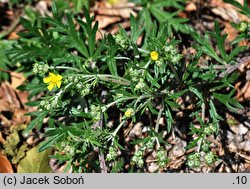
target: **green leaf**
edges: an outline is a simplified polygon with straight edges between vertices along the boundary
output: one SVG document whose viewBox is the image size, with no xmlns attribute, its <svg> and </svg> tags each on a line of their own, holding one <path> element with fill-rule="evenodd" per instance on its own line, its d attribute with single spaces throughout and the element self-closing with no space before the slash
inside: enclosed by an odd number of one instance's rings
<svg viewBox="0 0 250 189">
<path fill-rule="evenodd" d="M 47 140 L 43 142 L 41 146 L 39 147 L 38 152 L 41 152 L 51 147 L 52 147 L 53 144 L 57 142 L 62 138 L 64 134 L 58 134 L 53 136 L 52 136 L 47 139 Z"/>
<path fill-rule="evenodd" d="M 158 84 L 156 79 L 151 76 L 149 72 L 146 72 L 146 77 L 149 82 L 151 82 L 151 84 L 153 84 L 156 88 L 160 88 L 161 86 Z"/>
<path fill-rule="evenodd" d="M 43 119 L 47 116 L 47 112 L 45 111 L 46 112 L 41 112 L 40 115 L 33 120 L 31 122 L 25 130 L 25 132 L 29 132 L 30 131 L 36 127 L 37 127 L 38 130 L 40 130 L 43 123 Z"/>
<path fill-rule="evenodd" d="M 159 22 L 164 22 L 168 20 L 168 19 L 172 17 L 172 15 L 166 12 L 162 11 L 159 7 L 153 5 L 149 7 L 150 11 Z"/>
<path fill-rule="evenodd" d="M 153 22 L 152 21 L 152 17 L 151 19 L 150 13 L 148 9 L 145 9 L 141 11 L 141 15 L 143 15 L 140 17 L 145 19 L 145 28 L 148 33 L 151 29 Z"/>
<path fill-rule="evenodd" d="M 107 58 L 107 62 L 109 70 L 112 75 L 114 75 L 118 76 L 117 69 L 116 61 L 114 57 L 114 56 L 116 52 L 116 50 L 111 47 L 111 48 L 108 49 L 109 54 Z"/>
<path fill-rule="evenodd" d="M 21 23 L 23 27 L 29 31 L 33 31 L 33 28 L 30 21 L 22 17 L 20 19 L 20 23 Z"/>
<path fill-rule="evenodd" d="M 38 151 L 39 145 L 32 148 L 32 149 L 28 151 L 25 158 L 20 161 L 17 167 L 17 172 L 20 173 L 51 173 L 52 171 L 49 165 L 49 157 L 51 152 L 50 150 L 46 150 L 42 152 L 39 153 Z"/>
<path fill-rule="evenodd" d="M 167 128 L 168 134 L 171 130 L 173 121 L 173 118 L 169 108 L 167 108 L 166 113 L 165 111 L 166 114 L 167 124 Z"/>
<path fill-rule="evenodd" d="M 214 31 L 213 35 L 216 39 L 218 47 L 219 50 L 223 59 L 226 60 L 227 58 L 227 54 L 226 54 L 224 45 L 226 37 L 227 37 L 227 34 L 221 35 L 221 31 L 220 30 L 218 21 L 216 20 L 214 24 L 214 28 L 215 32 Z"/>
<path fill-rule="evenodd" d="M 228 57 L 227 62 L 231 61 L 234 57 L 235 59 L 235 55 L 236 56 L 241 52 L 247 49 L 247 46 L 241 46 L 234 48 L 231 53 L 230 53 Z"/>
<path fill-rule="evenodd" d="M 30 106 L 34 107 L 35 106 L 39 106 L 40 102 L 41 101 L 30 101 L 25 103 L 26 106 Z"/>
<path fill-rule="evenodd" d="M 58 15 L 58 12 L 55 2 L 52 1 L 52 5 L 51 3 L 52 7 L 52 12 L 54 16 Z"/>
<path fill-rule="evenodd" d="M 89 54 L 86 44 L 85 44 L 83 39 L 81 38 L 80 37 L 78 33 L 76 32 L 74 24 L 72 19 L 70 15 L 68 14 L 67 13 L 67 18 L 69 25 L 69 29 L 68 34 L 69 34 L 71 38 L 70 37 L 69 41 L 73 47 L 74 47 L 83 55 L 87 58 L 89 58 Z"/>
<path fill-rule="evenodd" d="M 211 117 L 213 118 L 211 119 L 218 120 L 216 119 L 221 120 L 222 120 L 224 119 L 220 116 L 218 114 L 214 105 L 213 101 L 211 99 L 209 102 L 210 109 L 209 112 Z"/>
<path fill-rule="evenodd" d="M 155 6 L 160 8 L 161 7 L 173 7 L 180 10 L 184 9 L 184 6 L 180 3 L 184 3 L 186 1 L 184 0 L 157 0 L 153 3 L 154 5 Z"/>
<path fill-rule="evenodd" d="M 223 94 L 215 93 L 214 91 L 213 95 L 215 99 L 216 99 L 223 104 L 228 108 L 234 112 L 238 112 L 236 108 L 243 108 L 241 104 L 238 103 L 235 99 L 231 98 L 232 96 L 235 92 L 235 90 L 233 90 L 228 94 Z"/>
<path fill-rule="evenodd" d="M 193 87 L 189 87 L 189 90 L 195 94 L 203 103 L 204 101 L 204 99 L 202 95 L 197 89 Z"/>
<path fill-rule="evenodd" d="M 196 46 L 197 50 L 201 50 L 204 53 L 210 56 L 220 63 L 222 64 L 226 64 L 225 63 L 216 53 L 213 48 L 210 44 L 210 40 L 208 34 L 205 34 L 204 38 L 203 38 L 196 32 L 194 32 L 192 33 L 194 38 L 200 45 L 201 46 Z"/>
<path fill-rule="evenodd" d="M 129 143 L 132 144 L 143 144 L 148 142 L 151 138 L 149 137 L 145 137 L 147 138 L 138 139 L 131 142 Z"/>
<path fill-rule="evenodd" d="M 136 21 L 135 17 L 131 14 L 130 15 L 131 34 L 131 38 L 133 43 L 136 44 L 136 43 L 138 39 L 141 35 L 144 29 L 144 27 L 140 28 L 140 26 L 141 24 Z"/>
<path fill-rule="evenodd" d="M 200 137 L 197 138 L 188 144 L 185 148 L 187 150 L 188 150 L 196 146 L 198 141 L 202 138 Z"/>
</svg>

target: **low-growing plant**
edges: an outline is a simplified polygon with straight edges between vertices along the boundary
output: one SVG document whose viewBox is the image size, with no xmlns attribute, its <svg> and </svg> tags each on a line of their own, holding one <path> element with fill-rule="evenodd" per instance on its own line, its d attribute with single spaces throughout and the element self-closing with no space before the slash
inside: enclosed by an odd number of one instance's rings
<svg viewBox="0 0 250 189">
<path fill-rule="evenodd" d="M 146 30 L 148 35 L 149 34 L 151 29 L 152 29 L 151 25 L 155 23 L 157 23 L 162 25 L 166 25 L 166 28 L 169 35 L 173 33 L 173 31 L 178 32 L 189 33 L 189 29 L 188 25 L 184 24 L 190 19 L 186 18 L 182 18 L 178 17 L 178 13 L 186 8 L 185 7 L 186 0 L 163 0 L 165 1 L 159 0 L 131 0 L 132 2 L 136 3 L 136 5 L 142 6 L 142 10 L 139 13 L 138 18 L 143 24 L 145 28 L 145 32 Z M 164 11 L 167 9 L 169 11 Z"/>
<path fill-rule="evenodd" d="M 59 15 L 56 6 L 53 5 L 53 17 L 46 16 L 33 24 L 24 18 L 20 19 L 23 25 L 28 32 L 20 33 L 21 38 L 15 48 L 11 50 L 13 59 L 22 62 L 25 69 L 33 72 L 29 77 L 30 82 L 19 88 L 30 92 L 30 99 L 37 99 L 28 103 L 28 105 L 38 106 L 40 110 L 27 114 L 34 118 L 25 131 L 28 132 L 35 128 L 42 129 L 44 117 L 48 118 L 45 128 L 47 137 L 39 151 L 52 147 L 56 150 L 53 156 L 61 163 L 67 162 L 67 168 L 72 168 L 73 172 L 104 171 L 118 172 L 127 171 L 142 171 L 146 164 L 145 156 L 148 151 L 156 150 L 156 161 L 160 169 L 165 169 L 169 160 L 166 149 L 167 140 L 177 123 L 178 112 L 183 112 L 189 121 L 183 125 L 190 125 L 190 134 L 192 139 L 186 148 L 189 149 L 195 147 L 195 152 L 187 157 L 187 165 L 191 168 L 199 167 L 203 163 L 210 165 L 216 160 L 216 156 L 211 150 L 207 137 L 218 133 L 220 129 L 220 123 L 223 119 L 217 107 L 223 105 L 231 111 L 237 112 L 237 108 L 243 108 L 234 98 L 235 89 L 232 85 L 239 74 L 227 72 L 228 66 L 235 64 L 236 56 L 246 47 L 238 47 L 236 42 L 233 51 L 227 52 L 224 47 L 226 35 L 221 32 L 218 22 L 215 22 L 214 32 L 207 33 L 204 37 L 193 31 L 193 36 L 197 42 L 195 46 L 197 53 L 185 61 L 179 49 L 182 43 L 169 35 L 168 27 L 163 24 L 151 24 L 150 29 L 143 28 L 141 20 L 131 16 L 131 31 L 129 35 L 121 26 L 117 34 L 104 36 L 100 41 L 96 41 L 96 34 L 98 30 L 98 25 L 84 8 L 85 21 L 73 18 L 69 14 Z M 138 122 L 143 122 L 147 128 L 144 135 L 127 144 L 124 136 L 119 134 L 127 126 Z M 140 47 L 136 43 L 142 32 L 147 33 Z M 209 43 L 209 35 L 216 41 L 219 52 Z M 211 59 L 201 65 L 200 61 L 202 56 L 207 56 Z M 130 162 L 129 167 L 125 167 L 125 162 Z M 163 117 L 164 125 L 159 123 Z M 113 120 L 113 124 L 107 124 Z"/>
<path fill-rule="evenodd" d="M 13 42 L 6 40 L 0 40 L 0 60 L 1 58 L 0 63 L 0 83 L 5 80 L 9 80 L 10 77 L 9 76 L 11 66 L 12 68 L 13 66 L 10 60 L 6 54 L 3 52 L 7 49 L 10 49 L 13 43 Z"/>
</svg>

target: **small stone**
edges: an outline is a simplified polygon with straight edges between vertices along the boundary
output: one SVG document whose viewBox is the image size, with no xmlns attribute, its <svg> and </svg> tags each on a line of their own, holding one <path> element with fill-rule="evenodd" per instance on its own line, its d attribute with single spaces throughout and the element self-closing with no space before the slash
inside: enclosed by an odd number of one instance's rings
<svg viewBox="0 0 250 189">
<path fill-rule="evenodd" d="M 232 151 L 237 151 L 237 146 L 235 142 L 231 142 L 229 145 L 229 147 L 231 150 Z"/>
<path fill-rule="evenodd" d="M 186 150 L 185 151 L 186 142 L 184 141 L 180 141 L 178 144 L 174 145 L 173 149 L 171 151 L 173 156 L 175 157 L 179 157 L 183 155 L 184 155 L 184 154 Z"/>
<path fill-rule="evenodd" d="M 155 162 L 151 163 L 150 163 L 148 167 L 148 171 L 151 173 L 153 173 L 157 171 L 158 170 L 158 166 L 157 163 L 153 163 Z"/>
<path fill-rule="evenodd" d="M 246 140 L 248 141 L 245 141 L 241 143 L 239 144 L 241 145 L 239 145 L 241 149 L 247 152 L 250 152 L 250 140 Z"/>
<path fill-rule="evenodd" d="M 232 132 L 228 131 L 227 132 L 227 137 L 229 141 L 235 140 L 234 139 L 234 134 Z"/>
<path fill-rule="evenodd" d="M 239 127 L 239 134 L 244 135 L 248 132 L 248 128 L 246 127 L 242 124 L 240 124 Z"/>
<path fill-rule="evenodd" d="M 133 138 L 138 137 L 142 134 L 142 130 L 143 124 L 139 122 L 140 123 L 136 123 L 131 130 L 129 134 L 130 137 Z"/>
<path fill-rule="evenodd" d="M 190 12 L 198 10 L 197 9 L 196 5 L 194 5 L 196 4 L 192 2 L 188 4 L 187 4 L 186 8 L 185 8 L 187 12 Z"/>
</svg>

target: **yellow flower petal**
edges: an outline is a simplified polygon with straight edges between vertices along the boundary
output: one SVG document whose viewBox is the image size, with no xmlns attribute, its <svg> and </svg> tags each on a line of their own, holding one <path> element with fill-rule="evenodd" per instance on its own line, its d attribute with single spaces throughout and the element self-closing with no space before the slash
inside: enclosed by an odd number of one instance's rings
<svg viewBox="0 0 250 189">
<path fill-rule="evenodd" d="M 158 52 L 154 51 L 153 50 L 150 54 L 151 58 L 151 60 L 155 61 L 158 60 L 159 56 Z"/>
<path fill-rule="evenodd" d="M 50 83 L 52 84 L 48 84 L 50 85 L 47 87 L 50 92 L 54 87 L 54 84 Z"/>
<path fill-rule="evenodd" d="M 43 82 L 46 83 L 52 82 L 51 81 L 51 77 L 45 77 L 47 78 L 43 78 Z"/>
<path fill-rule="evenodd" d="M 58 81 L 56 84 L 59 89 L 61 85 L 61 81 Z"/>
<path fill-rule="evenodd" d="M 134 112 L 135 111 L 131 108 L 128 108 L 125 113 L 126 118 L 127 117 L 131 117 Z"/>
<path fill-rule="evenodd" d="M 48 83 L 50 85 L 47 87 L 50 92 L 54 87 L 58 86 L 56 87 L 60 88 L 61 86 L 62 81 L 61 83 L 61 81 L 63 77 L 61 75 L 52 73 L 53 72 L 50 72 L 48 77 L 45 77 L 43 80 L 44 83 Z"/>
<path fill-rule="evenodd" d="M 60 75 L 56 75 L 56 79 L 58 80 L 62 80 L 62 76 Z"/>
<path fill-rule="evenodd" d="M 49 77 L 55 77 L 56 75 L 54 73 L 50 72 L 49 73 Z"/>
</svg>

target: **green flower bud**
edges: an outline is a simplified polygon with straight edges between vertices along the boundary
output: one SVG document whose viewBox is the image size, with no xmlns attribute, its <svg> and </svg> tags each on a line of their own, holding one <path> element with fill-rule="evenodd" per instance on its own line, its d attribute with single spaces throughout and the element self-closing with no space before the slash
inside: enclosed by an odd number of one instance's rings
<svg viewBox="0 0 250 189">
<path fill-rule="evenodd" d="M 114 36 L 115 40 L 115 42 L 121 46 L 122 48 L 127 49 L 128 49 L 129 45 L 129 41 L 121 34 L 119 32 L 118 34 Z"/>
<path fill-rule="evenodd" d="M 194 167 L 200 167 L 200 160 L 196 159 L 194 162 Z"/>
<path fill-rule="evenodd" d="M 162 67 L 163 63 L 164 63 L 163 59 L 158 59 L 160 60 L 155 61 L 155 63 L 158 67 Z"/>
<path fill-rule="evenodd" d="M 182 56 L 179 54 L 177 55 L 171 56 L 171 62 L 176 63 L 177 63 L 181 60 Z"/>
<path fill-rule="evenodd" d="M 167 158 L 165 150 L 161 149 L 162 150 L 157 151 L 156 158 L 157 156 L 157 162 L 160 167 L 161 167 L 165 166 L 168 162 L 168 158 Z"/>
<path fill-rule="evenodd" d="M 151 140 L 149 140 L 146 144 L 146 148 L 147 148 L 152 150 L 154 147 L 154 142 Z"/>
<path fill-rule="evenodd" d="M 43 63 L 39 63 L 37 62 L 33 64 L 33 70 L 32 70 L 34 74 L 39 74 L 43 75 L 47 73 L 48 72 L 50 68 L 48 64 Z"/>
<path fill-rule="evenodd" d="M 101 108 L 99 106 L 91 105 L 90 108 L 90 113 L 93 118 L 93 120 L 97 121 L 101 119 L 100 118 Z"/>
<path fill-rule="evenodd" d="M 109 151 L 106 157 L 107 162 L 108 161 L 115 160 L 116 159 L 118 154 L 116 149 L 112 146 L 110 148 L 109 146 Z"/>
<path fill-rule="evenodd" d="M 138 83 L 135 87 L 135 90 L 139 90 L 144 88 L 145 86 L 144 80 L 142 79 L 140 79 Z"/>
<path fill-rule="evenodd" d="M 71 147 L 72 146 L 68 145 L 66 147 L 65 145 L 64 151 L 67 153 L 70 151 Z"/>
<path fill-rule="evenodd" d="M 204 129 L 204 133 L 207 135 L 211 135 L 213 132 L 210 127 L 205 127 Z"/>
<path fill-rule="evenodd" d="M 202 151 L 206 152 L 210 151 L 210 142 L 204 141 L 206 142 L 203 142 L 201 147 Z"/>
<path fill-rule="evenodd" d="M 143 156 L 143 152 L 141 150 L 137 150 L 134 155 L 138 157 L 142 157 Z"/>
<path fill-rule="evenodd" d="M 210 125 L 209 123 L 209 128 L 210 128 L 212 132 L 216 132 L 217 128 L 216 125 L 211 123 Z"/>
<path fill-rule="evenodd" d="M 72 146 L 69 150 L 69 155 L 71 155 L 71 156 L 75 155 L 75 148 L 73 147 Z"/>
<path fill-rule="evenodd" d="M 144 163 L 143 159 L 139 159 L 137 163 L 138 167 L 143 167 Z"/>
<path fill-rule="evenodd" d="M 195 164 L 194 160 L 189 160 L 187 161 L 187 165 L 189 168 L 193 168 Z"/>
<path fill-rule="evenodd" d="M 245 21 L 244 21 L 240 22 L 240 24 L 238 26 L 238 28 L 240 32 L 244 32 L 247 31 L 248 27 L 248 23 Z"/>
<path fill-rule="evenodd" d="M 175 48 L 173 45 L 167 45 L 162 49 L 167 53 L 171 52 L 176 49 Z"/>
<path fill-rule="evenodd" d="M 193 154 L 191 154 L 188 156 L 188 160 L 187 163 L 188 167 L 193 168 L 200 167 L 200 154 L 197 152 Z"/>
<path fill-rule="evenodd" d="M 215 154 L 214 156 L 213 152 L 210 152 L 206 154 L 204 158 L 206 162 L 208 165 L 212 164 L 215 160 Z"/>
<path fill-rule="evenodd" d="M 62 141 L 60 144 L 61 149 L 62 148 L 65 148 L 66 144 L 67 146 L 66 142 Z"/>
</svg>

